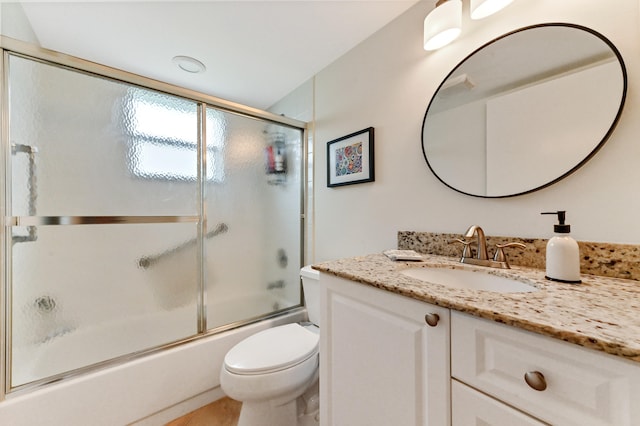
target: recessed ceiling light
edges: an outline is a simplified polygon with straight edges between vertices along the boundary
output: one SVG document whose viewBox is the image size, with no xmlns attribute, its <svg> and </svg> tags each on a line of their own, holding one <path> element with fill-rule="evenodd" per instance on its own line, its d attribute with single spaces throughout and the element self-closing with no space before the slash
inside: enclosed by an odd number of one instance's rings
<svg viewBox="0 0 640 426">
<path fill-rule="evenodd" d="M 196 59 L 188 56 L 182 56 L 178 55 L 180 56 L 175 56 L 172 60 L 179 68 L 187 72 L 192 73 L 200 73 L 205 72 L 206 68 L 204 64 Z"/>
</svg>

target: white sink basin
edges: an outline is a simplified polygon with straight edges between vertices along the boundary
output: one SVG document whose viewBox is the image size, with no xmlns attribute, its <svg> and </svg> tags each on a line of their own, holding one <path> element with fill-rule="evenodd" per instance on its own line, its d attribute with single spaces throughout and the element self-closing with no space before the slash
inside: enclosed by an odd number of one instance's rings
<svg viewBox="0 0 640 426">
<path fill-rule="evenodd" d="M 489 291 L 493 292 L 504 293 L 530 292 L 537 291 L 537 288 L 516 280 L 490 274 L 459 269 L 437 268 L 412 268 L 399 272 L 402 274 L 413 278 L 432 283 L 439 284 L 449 287 Z"/>
</svg>

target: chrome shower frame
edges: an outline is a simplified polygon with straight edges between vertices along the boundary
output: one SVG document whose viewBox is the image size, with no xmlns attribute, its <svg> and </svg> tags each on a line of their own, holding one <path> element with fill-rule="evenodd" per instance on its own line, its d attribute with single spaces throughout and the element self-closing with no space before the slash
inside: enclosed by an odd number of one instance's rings
<svg viewBox="0 0 640 426">
<path fill-rule="evenodd" d="M 207 329 L 206 318 L 206 280 L 203 262 L 205 240 L 213 231 L 207 232 L 206 214 L 204 201 L 205 191 L 203 180 L 207 161 L 205 125 L 207 108 L 212 107 L 217 109 L 287 127 L 301 132 L 302 154 L 300 196 L 300 267 L 305 262 L 307 187 L 308 175 L 307 170 L 309 137 L 307 123 L 190 90 L 43 48 L 0 35 L 0 74 L 1 78 L 0 91 L 0 160 L 4 166 L 0 188 L 0 211 L 2 218 L 0 233 L 0 260 L 2 267 L 0 287 L 0 329 L 2 333 L 0 340 L 0 403 L 10 393 L 15 394 L 30 391 L 55 382 L 99 369 L 129 361 L 195 340 L 258 321 L 303 309 L 302 289 L 298 305 L 271 313 L 267 315 L 244 320 L 212 329 Z M 15 55 L 99 77 L 107 78 L 174 95 L 198 102 L 198 186 L 199 200 L 197 216 L 102 216 L 10 217 L 11 207 L 11 163 L 12 147 L 9 133 L 8 86 L 9 80 L 9 55 Z M 186 222 L 197 223 L 198 233 L 196 244 L 199 258 L 198 311 L 198 334 L 182 340 L 136 353 L 122 356 L 90 366 L 77 369 L 13 388 L 10 383 L 11 359 L 11 290 L 12 274 L 10 262 L 13 244 L 35 238 L 35 227 L 42 225 L 72 225 L 117 223 L 121 224 L 140 223 L 171 223 Z M 29 234 L 20 241 L 13 239 L 10 231 L 12 226 L 27 226 Z M 32 192 L 29 202 L 29 214 L 35 213 L 35 201 L 37 194 Z M 33 152 L 26 154 L 33 156 Z"/>
</svg>

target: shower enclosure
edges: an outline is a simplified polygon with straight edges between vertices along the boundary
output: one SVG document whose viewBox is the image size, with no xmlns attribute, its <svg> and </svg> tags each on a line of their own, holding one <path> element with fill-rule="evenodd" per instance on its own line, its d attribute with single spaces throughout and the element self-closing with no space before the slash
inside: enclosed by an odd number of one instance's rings
<svg viewBox="0 0 640 426">
<path fill-rule="evenodd" d="M 118 362 L 294 309 L 301 305 L 299 270 L 303 260 L 304 123 L 237 105 L 72 58 L 20 46 L 3 50 L 2 131 L 3 170 L 2 289 L 4 391 L 9 392 L 54 381 L 109 363 Z"/>
</svg>

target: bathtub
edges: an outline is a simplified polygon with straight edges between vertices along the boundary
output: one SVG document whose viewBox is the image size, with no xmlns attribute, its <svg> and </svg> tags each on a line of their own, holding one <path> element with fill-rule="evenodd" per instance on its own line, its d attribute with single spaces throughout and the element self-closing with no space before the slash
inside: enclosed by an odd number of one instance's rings
<svg viewBox="0 0 640 426">
<path fill-rule="evenodd" d="M 17 386 L 109 360 L 187 338 L 197 334 L 196 306 L 186 306 L 179 308 L 120 319 L 84 327 L 71 325 L 53 328 L 41 342 L 13 347 L 13 368 L 12 385 Z M 228 297 L 217 301 L 215 305 L 208 307 L 215 322 L 210 324 L 209 328 L 233 323 L 237 321 L 266 314 L 281 306 L 287 306 L 285 302 L 271 293 L 255 293 L 242 297 Z"/>
<path fill-rule="evenodd" d="M 300 308 L 280 316 L 200 339 L 114 365 L 43 387 L 21 390 L 10 394 L 0 404 L 0 424 L 23 425 L 41 425 L 44 419 L 51 425 L 91 425 L 161 424 L 224 396 L 219 388 L 219 372 L 226 352 L 239 341 L 260 330 L 287 323 L 303 321 L 306 317 L 306 309 Z M 156 329 L 164 338 L 175 335 L 177 339 L 185 335 L 175 319 L 186 315 L 185 325 L 193 315 L 193 309 L 184 309 L 184 312 L 172 312 L 175 316 L 150 315 L 93 327 L 73 329 L 37 346 L 21 348 L 30 352 L 31 364 L 15 370 L 14 379 L 27 383 L 39 377 L 55 375 L 79 364 L 90 365 L 105 360 L 105 352 L 111 357 L 147 348 L 159 338 L 155 333 L 147 333 L 146 340 L 136 339 L 133 343 L 128 337 L 135 328 Z M 95 337 L 110 334 L 114 336 L 105 349 L 104 339 Z M 269 304 L 265 312 L 272 310 L 272 301 L 265 299 Z M 230 304 L 226 302 L 220 305 L 229 308 Z M 73 350 L 81 345 L 84 350 Z"/>
</svg>

